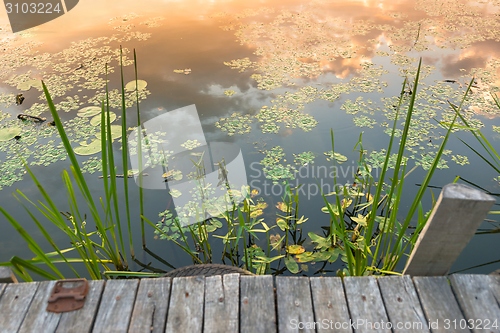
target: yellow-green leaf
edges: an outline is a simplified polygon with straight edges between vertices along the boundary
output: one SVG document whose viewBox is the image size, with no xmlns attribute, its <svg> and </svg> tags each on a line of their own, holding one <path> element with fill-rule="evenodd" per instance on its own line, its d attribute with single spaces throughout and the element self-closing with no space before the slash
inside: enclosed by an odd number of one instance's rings
<svg viewBox="0 0 500 333">
<path fill-rule="evenodd" d="M 291 254 L 300 254 L 305 252 L 305 248 L 303 246 L 299 245 L 289 245 L 287 248 L 287 252 Z"/>
</svg>

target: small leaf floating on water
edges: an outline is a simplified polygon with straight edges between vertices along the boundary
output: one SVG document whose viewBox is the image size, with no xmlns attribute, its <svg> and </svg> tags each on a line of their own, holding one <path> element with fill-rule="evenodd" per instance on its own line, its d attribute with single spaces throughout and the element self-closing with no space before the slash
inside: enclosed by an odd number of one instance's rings
<svg viewBox="0 0 500 333">
<path fill-rule="evenodd" d="M 0 141 L 7 141 L 13 138 L 14 138 L 20 134 L 22 130 L 18 127 L 14 127 L 10 128 L 5 128 L 0 130 Z"/>
<path fill-rule="evenodd" d="M 139 90 L 143 90 L 145 89 L 147 85 L 147 81 L 143 80 L 137 80 L 137 86 L 135 80 L 128 82 L 125 86 L 125 90 L 131 92 L 136 90 L 136 86 L 138 89 Z"/>
</svg>

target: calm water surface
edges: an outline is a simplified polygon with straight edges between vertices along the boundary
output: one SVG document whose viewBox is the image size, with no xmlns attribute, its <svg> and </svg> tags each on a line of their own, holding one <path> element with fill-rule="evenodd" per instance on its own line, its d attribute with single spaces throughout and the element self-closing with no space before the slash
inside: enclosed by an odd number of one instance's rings
<svg viewBox="0 0 500 333">
<path fill-rule="evenodd" d="M 38 239 L 42 239 L 22 207 L 11 195 L 17 188 L 36 200 L 37 191 L 23 171 L 16 150 L 32 164 L 32 168 L 64 212 L 67 199 L 61 185 L 61 171 L 69 166 L 53 130 L 31 124 L 19 124 L 15 116 L 20 112 L 49 118 L 49 112 L 35 82 L 41 78 L 47 83 L 61 116 L 68 126 L 75 147 L 90 144 L 97 128 L 75 116 L 78 110 L 89 105 L 99 105 L 104 89 L 104 64 L 109 63 L 109 89 L 119 89 L 119 45 L 123 46 L 126 55 L 125 82 L 134 80 L 132 49 L 137 51 L 139 78 L 148 82 L 141 92 L 141 121 L 147 121 L 172 110 L 192 104 L 196 105 L 207 142 L 231 143 L 242 150 L 248 182 L 269 204 L 263 216 L 270 225 L 274 224 L 275 206 L 281 200 L 284 180 L 294 185 L 303 184 L 301 214 L 309 218 L 303 230 L 319 232 L 329 219 L 320 210 L 323 204 L 318 192 L 318 182 L 327 193 L 332 180 L 322 171 L 331 166 L 324 153 L 330 151 L 330 130 L 334 129 L 337 151 L 350 159 L 341 167 L 340 182 L 352 182 L 359 153 L 353 149 L 363 131 L 363 145 L 372 161 L 388 144 L 387 128 L 392 125 L 391 112 L 406 76 L 412 83 L 418 62 L 422 57 L 422 75 L 407 155 L 411 166 L 420 165 L 408 178 L 401 216 L 408 207 L 429 162 L 446 132 L 437 123 L 453 115 L 446 100 L 458 104 L 472 76 L 476 80 L 464 112 L 474 125 L 479 127 L 495 147 L 500 147 L 500 112 L 490 96 L 500 90 L 499 67 L 500 1 L 258 1 L 173 1 L 119 1 L 82 1 L 69 13 L 47 24 L 16 34 L 10 33 L 7 16 L 0 17 L 0 131 L 21 126 L 21 140 L 0 141 L 0 202 Z M 434 194 L 458 175 L 494 193 L 500 193 L 498 175 L 457 139 L 476 145 L 470 133 L 459 131 L 451 136 L 443 161 L 432 182 Z M 494 235 L 476 235 L 451 270 L 459 270 L 500 259 L 499 236 Z M 0 261 L 8 261 L 12 256 L 31 257 L 22 240 L 4 218 L 0 216 Z M 190 264 L 189 258 L 168 242 L 154 239 L 154 232 L 148 228 L 147 246 L 176 266 Z M 146 190 L 147 217 L 156 222 L 158 213 L 166 209 L 169 199 L 164 190 Z M 272 147 L 282 147 L 285 154 L 277 164 L 292 177 L 280 176 L 260 163 Z M 92 162 L 99 154 L 80 157 L 94 193 L 100 193 L 102 186 Z M 500 267 L 500 262 L 466 271 L 476 273 L 487 273 Z M 135 122 L 134 94 L 130 94 L 130 125 Z M 47 226 L 61 246 L 69 246 L 51 225 Z M 308 152 L 315 158 L 301 168 L 300 155 Z M 120 116 L 118 95 L 112 95 L 112 110 Z M 498 222 L 484 222 L 481 228 L 487 230 L 498 228 Z M 15 96 L 21 91 L 26 99 L 22 105 L 15 105 Z M 140 244 L 140 226 L 136 223 L 133 237 Z M 138 257 L 145 262 L 155 261 L 141 252 Z M 138 195 L 135 187 L 131 199 L 137 202 Z M 430 195 L 424 203 L 428 209 L 431 203 Z"/>
</svg>

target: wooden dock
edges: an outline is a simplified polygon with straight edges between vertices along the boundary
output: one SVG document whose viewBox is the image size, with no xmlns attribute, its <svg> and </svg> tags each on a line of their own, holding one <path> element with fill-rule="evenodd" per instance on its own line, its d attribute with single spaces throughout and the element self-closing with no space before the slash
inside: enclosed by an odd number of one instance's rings
<svg viewBox="0 0 500 333">
<path fill-rule="evenodd" d="M 0 332 L 62 332 L 66 333 L 75 332 L 242 332 L 257 333 L 290 332 L 500 332 L 500 277 L 491 275 L 454 275 L 447 277 L 354 277 L 342 279 L 335 277 L 293 277 L 245 276 L 231 274 L 223 276 L 96 281 L 89 281 L 90 288 L 83 309 L 64 313 L 46 312 L 48 297 L 56 281 L 25 283 L 0 284 Z"/>
</svg>

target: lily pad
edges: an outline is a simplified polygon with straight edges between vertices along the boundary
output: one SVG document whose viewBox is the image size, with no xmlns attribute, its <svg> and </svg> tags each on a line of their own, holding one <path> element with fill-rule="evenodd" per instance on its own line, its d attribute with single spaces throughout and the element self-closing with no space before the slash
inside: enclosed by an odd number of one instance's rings
<svg viewBox="0 0 500 333">
<path fill-rule="evenodd" d="M 79 146 L 74 148 L 74 150 L 75 154 L 83 156 L 92 155 L 101 151 L 101 141 L 96 139 L 89 144 L 87 145 L 81 145 Z"/>
<path fill-rule="evenodd" d="M 94 126 L 96 126 L 100 125 L 101 121 L 101 115 L 96 115 L 90 120 L 90 124 Z M 114 112 L 110 112 L 109 114 L 110 118 L 110 122 L 113 122 L 116 118 L 117 117 L 115 113 Z"/>
<path fill-rule="evenodd" d="M 136 90 L 136 86 L 137 88 L 138 86 L 138 90 L 142 90 L 146 88 L 147 84 L 148 83 L 144 80 L 137 80 L 137 86 L 136 85 L 136 81 L 135 80 L 128 82 L 125 86 L 125 90 L 131 92 Z"/>
<path fill-rule="evenodd" d="M 18 127 L 14 127 L 10 128 L 5 128 L 0 131 L 0 141 L 7 141 L 11 139 L 12 139 L 20 134 L 22 130 Z"/>
<path fill-rule="evenodd" d="M 91 117 L 97 115 L 101 113 L 101 107 L 95 106 L 89 106 L 83 108 L 78 111 L 77 116 L 82 117 Z"/>
<path fill-rule="evenodd" d="M 121 125 L 112 125 L 110 126 L 111 130 L 111 136 L 112 140 L 120 138 L 122 134 L 122 130 Z M 100 141 L 101 137 L 101 132 L 99 132 L 95 135 Z"/>
<path fill-rule="evenodd" d="M 23 91 L 27 91 L 31 89 L 31 87 L 34 87 L 38 89 L 42 89 L 41 81 L 36 79 L 30 79 L 30 80 L 22 82 L 17 85 L 17 89 Z"/>
</svg>

